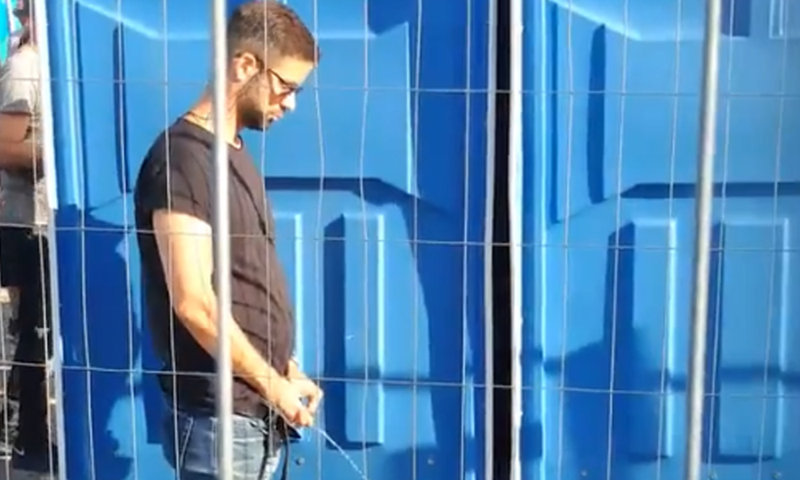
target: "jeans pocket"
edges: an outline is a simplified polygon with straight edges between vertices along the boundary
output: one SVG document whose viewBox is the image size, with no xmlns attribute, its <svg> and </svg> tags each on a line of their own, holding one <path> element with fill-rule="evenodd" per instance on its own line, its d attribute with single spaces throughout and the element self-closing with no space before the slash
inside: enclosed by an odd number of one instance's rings
<svg viewBox="0 0 800 480">
<path fill-rule="evenodd" d="M 193 430 L 195 421 L 193 417 L 180 413 L 169 412 L 166 416 L 164 423 L 164 430 L 165 440 L 163 444 L 165 456 L 171 466 L 177 469 L 184 465 L 187 450 Z"/>
<path fill-rule="evenodd" d="M 178 453 L 177 465 L 183 466 L 185 462 L 188 447 L 193 431 L 195 420 L 191 417 L 186 417 L 183 422 L 179 424 L 178 435 L 179 444 Z"/>
</svg>

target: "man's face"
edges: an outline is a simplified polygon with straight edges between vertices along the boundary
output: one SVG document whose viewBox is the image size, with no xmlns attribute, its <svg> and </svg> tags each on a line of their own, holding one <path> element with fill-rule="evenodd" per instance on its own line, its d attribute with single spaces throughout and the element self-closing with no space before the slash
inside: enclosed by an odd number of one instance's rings
<svg viewBox="0 0 800 480">
<path fill-rule="evenodd" d="M 303 83 L 314 67 L 313 63 L 295 58 L 287 57 L 273 63 L 272 67 L 260 68 L 250 77 L 245 73 L 243 78 L 248 79 L 241 83 L 237 98 L 238 123 L 240 127 L 256 130 L 265 130 L 274 122 L 278 120 L 286 113 L 294 110 L 296 103 L 296 97 Z M 247 69 L 248 65 L 234 62 L 234 69 Z M 243 71 L 236 78 L 242 78 Z"/>
<path fill-rule="evenodd" d="M 13 12 L 14 16 L 18 19 L 23 26 L 27 26 L 29 18 L 27 6 L 27 0 L 16 0 L 13 6 Z"/>
</svg>

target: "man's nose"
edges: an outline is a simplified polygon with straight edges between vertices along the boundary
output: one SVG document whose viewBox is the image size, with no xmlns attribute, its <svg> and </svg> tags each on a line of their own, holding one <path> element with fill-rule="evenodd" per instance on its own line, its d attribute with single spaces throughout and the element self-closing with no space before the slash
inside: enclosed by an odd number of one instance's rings
<svg viewBox="0 0 800 480">
<path fill-rule="evenodd" d="M 281 106 L 285 112 L 291 112 L 295 110 L 296 106 L 296 92 L 292 92 L 285 96 L 281 103 Z"/>
</svg>

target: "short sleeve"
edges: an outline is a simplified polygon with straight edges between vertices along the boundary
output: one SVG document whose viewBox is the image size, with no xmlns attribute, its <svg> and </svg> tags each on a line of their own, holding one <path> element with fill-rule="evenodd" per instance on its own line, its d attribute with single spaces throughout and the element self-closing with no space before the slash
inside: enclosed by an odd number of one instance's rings
<svg viewBox="0 0 800 480">
<path fill-rule="evenodd" d="M 12 56 L 18 48 L 20 44 L 22 36 L 22 30 L 18 29 L 10 33 L 7 38 L 6 44 L 7 50 L 6 54 L 8 59 Z"/>
<path fill-rule="evenodd" d="M 167 146 L 167 142 L 159 142 L 150 153 L 152 157 L 146 162 L 144 175 L 139 178 L 139 197 L 145 208 L 151 212 L 164 209 L 191 215 L 210 224 L 212 217 L 209 151 L 201 145 L 184 139 L 176 139 Z"/>
<path fill-rule="evenodd" d="M 7 113 L 33 113 L 36 109 L 38 86 L 38 65 L 31 63 L 38 61 L 35 55 L 28 55 L 23 52 L 18 52 L 9 58 L 7 62 L 0 71 L 0 112 Z"/>
</svg>

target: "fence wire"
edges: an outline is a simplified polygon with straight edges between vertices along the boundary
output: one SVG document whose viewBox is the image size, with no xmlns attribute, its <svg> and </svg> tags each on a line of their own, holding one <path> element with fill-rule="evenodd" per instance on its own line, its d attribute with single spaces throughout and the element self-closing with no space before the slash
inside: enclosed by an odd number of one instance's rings
<svg viewBox="0 0 800 480">
<path fill-rule="evenodd" d="M 510 478 L 758 478 L 787 476 L 797 461 L 795 444 L 784 431 L 799 397 L 792 384 L 793 300 L 797 249 L 792 203 L 798 194 L 790 159 L 797 151 L 790 130 L 800 124 L 790 105 L 797 104 L 797 42 L 790 25 L 796 1 L 771 2 L 778 33 L 763 42 L 777 56 L 778 86 L 739 89 L 749 38 L 721 36 L 720 92 L 700 88 L 700 39 L 683 24 L 694 7 L 683 0 L 669 2 L 670 35 L 642 39 L 642 1 L 622 0 L 602 14 L 615 10 L 614 28 L 582 0 L 536 1 L 537 16 L 524 1 L 510 22 L 512 42 L 489 40 L 493 2 L 467 1 L 447 20 L 433 0 L 407 2 L 404 56 L 388 59 L 383 42 L 393 29 L 377 24 L 384 7 L 366 0 L 344 20 L 320 0 L 292 1 L 321 43 L 323 56 L 296 111 L 271 133 L 249 134 L 247 140 L 267 181 L 268 199 L 278 218 L 276 241 L 288 276 L 298 330 L 298 362 L 327 393 L 316 423 L 331 437 L 311 431 L 286 461 L 300 478 L 488 478 L 510 472 Z M 3 478 L 79 472 L 94 480 L 173 475 L 163 464 L 162 439 L 147 395 L 162 369 L 148 358 L 131 182 L 147 146 L 139 134 L 102 138 L 103 134 L 168 128 L 209 79 L 178 74 L 176 64 L 203 63 L 211 50 L 196 50 L 197 59 L 183 58 L 186 33 L 178 8 L 164 0 L 142 7 L 137 0 L 115 0 L 112 10 L 90 0 L 72 0 L 69 15 L 74 38 L 65 39 L 80 65 L 69 77 L 17 76 L 13 81 L 32 85 L 57 84 L 76 93 L 81 107 L 69 115 L 80 137 L 74 141 L 75 159 L 58 150 L 44 155 L 51 198 L 64 161 L 73 163 L 80 203 L 75 224 L 52 222 L 47 233 L 36 237 L 36 289 L 43 312 L 56 305 L 55 326 L 38 326 L 43 360 L 19 357 L 24 328 L 19 286 L 0 270 L 0 375 Z M 44 370 L 48 446 L 45 462 L 37 466 L 15 463 L 20 386 L 34 368 Z M 495 121 L 488 97 L 514 97 L 520 110 L 510 116 L 519 149 L 503 160 L 476 148 L 476 132 Z M 721 125 L 706 124 L 707 156 L 717 143 L 716 169 L 705 168 L 705 183 L 686 175 L 686 142 L 702 142 L 695 111 L 709 91 L 722 107 L 708 112 Z M 698 231 L 708 235 L 695 245 L 709 256 L 693 282 L 708 294 L 691 315 L 691 211 L 696 189 L 711 198 Z M 490 44 L 517 52 L 519 78 L 508 91 L 479 74 L 493 63 L 478 51 Z M 491 223 L 491 191 L 501 183 L 511 189 L 511 242 L 484 239 L 482 228 Z M 155 73 L 104 65 L 136 56 L 124 40 L 137 35 L 136 14 L 147 17 Z M 504 247 L 512 261 L 510 297 L 497 286 L 510 280 L 493 278 L 494 295 L 483 297 L 484 261 L 491 247 Z M 652 62 L 674 65 L 665 89 L 638 81 L 648 41 L 662 45 Z M 748 129 L 775 122 L 774 151 L 737 152 Z M 730 298 L 744 284 L 755 292 L 750 323 L 740 320 Z M 99 155 L 110 150 L 119 173 L 119 191 L 109 197 Z M 770 237 L 764 244 L 733 238 L 727 229 L 766 224 Z M 14 251 L 8 232 L 37 227 L 25 222 L 1 222 L 0 253 Z M 493 375 L 509 350 L 518 362 L 510 383 L 498 382 Z M 406 162 L 405 185 L 392 183 L 376 165 Z M 741 0 L 728 0 L 720 30 L 734 32 Z M 453 34 L 464 51 L 447 58 L 431 44 Z M 403 128 L 406 152 L 391 152 L 374 145 L 392 141 L 392 128 Z M 516 177 L 486 185 L 497 164 L 511 161 Z M 744 121 L 741 105 L 773 104 L 777 119 L 763 117 L 761 109 Z M 649 115 L 665 114 L 666 127 L 636 138 Z M 390 65 L 404 61 L 403 86 L 383 84 Z M 752 278 L 732 278 L 724 259 L 753 266 Z M 75 28 L 111 22 L 115 40 Z M 757 388 L 736 387 L 742 369 L 757 370 Z M 725 402 L 748 406 L 755 423 L 731 415 Z M 488 358 L 484 334 L 511 343 Z M 484 323 L 491 298 L 513 305 Z M 761 161 L 756 179 L 743 178 L 738 163 Z M 108 260 L 104 243 L 113 243 L 121 266 L 98 267 Z M 656 259 L 647 275 L 635 271 L 636 255 Z M 746 347 L 733 329 L 757 329 L 761 333 Z M 603 69 L 603 86 L 585 85 L 591 68 Z M 638 226 L 660 231 L 657 241 L 636 239 Z M 72 412 L 65 397 L 79 392 L 88 403 Z M 696 322 L 708 323 L 708 338 L 698 330 L 693 343 L 686 334 Z M 173 421 L 174 456 L 179 458 L 182 433 Z M 600 38 L 606 51 L 601 60 L 587 58 Z M 149 110 L 108 98 L 150 100 Z M 55 239 L 73 239 L 75 249 L 55 251 Z M 402 95 L 404 112 L 389 111 L 392 96 Z M 340 443 L 359 471 L 353 471 L 332 442 Z M 40 108 L 56 131 L 62 131 L 50 108 Z M 66 429 L 83 418 L 85 437 Z M 171 376 L 207 376 L 209 372 L 171 371 Z M 58 385 L 78 373 L 86 379 L 82 384 Z M 284 158 L 295 143 L 306 158 Z M 496 428 L 507 415 L 512 419 L 510 432 Z M 86 459 L 66 455 L 65 443 L 84 455 Z M 433 113 L 450 107 L 455 121 Z M 525 60 L 537 48 L 550 57 Z M 647 100 L 667 107 L 647 112 Z M 762 268 L 746 256 L 767 258 Z M 501 134 L 483 146 L 510 140 Z M 531 38 L 553 43 L 534 48 Z M 123 386 L 109 393 L 110 378 Z M 164 400 L 177 412 L 178 398 Z M 589 111 L 600 101 L 602 116 Z M 229 241 L 250 236 L 234 231 Z M 43 340 L 55 330 L 55 345 Z"/>
</svg>

